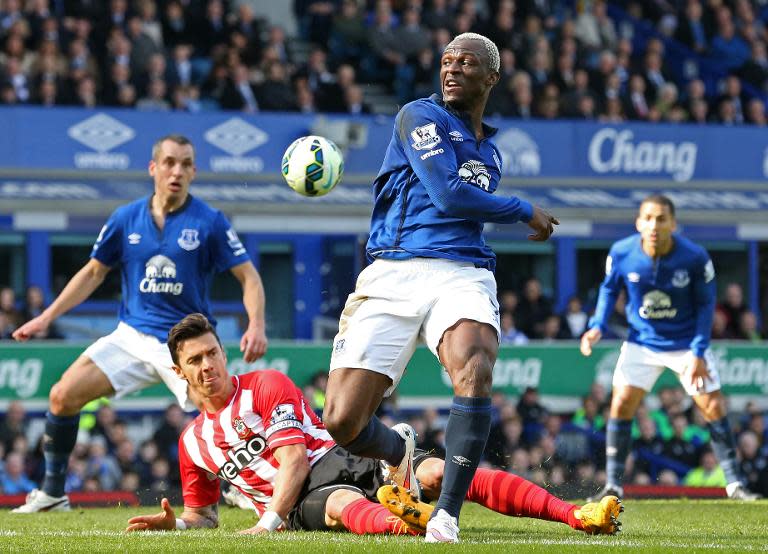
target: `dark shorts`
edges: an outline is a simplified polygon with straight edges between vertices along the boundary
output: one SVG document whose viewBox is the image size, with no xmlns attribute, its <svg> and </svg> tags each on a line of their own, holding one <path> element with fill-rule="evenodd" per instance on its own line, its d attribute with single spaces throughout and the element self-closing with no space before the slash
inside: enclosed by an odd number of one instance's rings
<svg viewBox="0 0 768 554">
<path fill-rule="evenodd" d="M 377 460 L 355 456 L 338 445 L 325 455 L 312 469 L 305 483 L 296 506 L 288 515 L 288 527 L 293 530 L 327 530 L 325 519 L 325 506 L 330 495 L 337 490 L 344 489 L 355 491 L 374 502 L 378 502 L 376 495 L 379 488 L 385 484 L 381 463 Z M 426 459 L 435 456 L 417 448 L 414 458 L 414 468 Z"/>
</svg>

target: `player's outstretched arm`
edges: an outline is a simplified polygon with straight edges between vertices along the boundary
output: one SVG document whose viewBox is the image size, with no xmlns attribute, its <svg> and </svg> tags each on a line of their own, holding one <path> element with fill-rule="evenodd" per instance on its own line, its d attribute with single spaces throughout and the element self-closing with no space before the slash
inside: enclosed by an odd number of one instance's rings
<svg viewBox="0 0 768 554">
<path fill-rule="evenodd" d="M 249 363 L 261 358 L 267 350 L 267 341 L 265 329 L 265 296 L 261 278 L 253 264 L 249 261 L 232 267 L 231 271 L 240 283 L 243 290 L 243 303 L 248 315 L 249 322 L 248 327 L 241 338 L 240 347 L 244 360 Z"/>
<path fill-rule="evenodd" d="M 528 239 L 534 241 L 544 241 L 548 239 L 554 231 L 554 225 L 559 225 L 559 220 L 553 216 L 546 210 L 537 206 L 533 206 L 533 215 L 527 225 L 535 232 L 528 235 Z"/>
<path fill-rule="evenodd" d="M 167 498 L 162 498 L 161 503 L 162 511 L 158 514 L 142 516 L 136 516 L 130 519 L 125 532 L 161 530 L 183 530 L 189 528 L 216 528 L 218 524 L 218 512 L 216 504 L 203 507 L 193 508 L 186 506 L 180 518 L 176 518 L 175 514 Z"/>
<path fill-rule="evenodd" d="M 12 335 L 16 341 L 26 341 L 43 331 L 56 319 L 87 299 L 103 281 L 109 271 L 110 267 L 92 258 L 75 274 L 52 304 L 38 316 L 18 328 Z"/>
<path fill-rule="evenodd" d="M 581 337 L 580 348 L 581 353 L 585 356 L 590 356 L 592 352 L 592 347 L 602 338 L 602 334 L 599 328 L 593 327 L 585 332 Z"/>
<path fill-rule="evenodd" d="M 253 527 L 240 531 L 241 534 L 259 534 L 277 530 L 284 528 L 285 519 L 298 500 L 305 481 L 310 472 L 310 468 L 305 443 L 300 443 L 282 446 L 274 450 L 274 455 L 280 465 L 274 483 L 274 493 L 266 512 L 262 515 L 258 523 Z"/>
</svg>

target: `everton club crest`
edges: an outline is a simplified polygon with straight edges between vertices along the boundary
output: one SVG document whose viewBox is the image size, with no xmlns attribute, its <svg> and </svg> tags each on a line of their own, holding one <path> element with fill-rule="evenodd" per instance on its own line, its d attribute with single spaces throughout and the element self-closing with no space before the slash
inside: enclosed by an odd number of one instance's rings
<svg viewBox="0 0 768 554">
<path fill-rule="evenodd" d="M 198 230 L 192 229 L 183 229 L 177 242 L 181 248 L 185 250 L 190 251 L 197 249 L 200 245 L 199 234 Z"/>
</svg>

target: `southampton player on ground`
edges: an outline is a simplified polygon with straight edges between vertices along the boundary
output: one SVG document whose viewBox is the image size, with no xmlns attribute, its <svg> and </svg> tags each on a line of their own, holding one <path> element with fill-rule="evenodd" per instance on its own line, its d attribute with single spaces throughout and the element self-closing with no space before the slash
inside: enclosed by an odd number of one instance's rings
<svg viewBox="0 0 768 554">
<path fill-rule="evenodd" d="M 154 181 L 154 194 L 119 208 L 110 217 L 96 240 L 89 262 L 72 278 L 58 297 L 43 313 L 14 332 L 14 339 L 22 341 L 32 338 L 57 318 L 85 300 L 96 290 L 112 267 L 119 266 L 123 280 L 118 329 L 94 343 L 70 366 L 51 390 L 44 437 L 45 477 L 41 490 L 31 492 L 25 504 L 13 512 L 20 513 L 70 509 L 64 487 L 69 458 L 76 441 L 80 409 L 89 401 L 104 396 L 122 396 L 163 381 L 186 410 L 195 409 L 194 398 L 189 398 L 186 384 L 178 379 L 171 368 L 172 361 L 165 342 L 169 329 L 187 313 L 202 312 L 210 316 L 209 299 L 210 281 L 215 273 L 230 269 L 241 285 L 249 323 L 240 344 L 244 359 L 249 362 L 263 356 L 267 346 L 264 328 L 264 294 L 261 280 L 242 244 L 224 215 L 191 195 L 188 190 L 195 175 L 194 149 L 189 140 L 181 135 L 169 135 L 158 140 L 153 148 L 149 171 Z"/>
<path fill-rule="evenodd" d="M 355 533 L 423 534 L 433 506 L 414 500 L 405 490 L 385 485 L 384 471 L 379 461 L 357 457 L 336 445 L 295 384 L 279 371 L 267 370 L 236 376 L 228 375 L 225 354 L 213 328 L 202 314 L 192 314 L 177 324 L 169 333 L 168 346 L 174 361 L 174 370 L 201 399 L 202 413 L 182 432 L 179 442 L 179 459 L 185 511 L 177 519 L 166 498 L 161 501 L 162 513 L 130 518 L 128 531 L 181 529 L 218 526 L 219 480 L 228 481 L 253 502 L 260 517 L 256 525 L 241 532 L 255 535 L 280 529 L 305 530 L 346 529 Z M 466 498 L 503 514 L 562 522 L 588 533 L 613 533 L 618 530 L 619 502 L 614 496 L 580 507 L 564 502 L 534 484 L 507 472 L 479 469 L 473 479 Z M 416 473 L 426 499 L 438 498 L 443 476 L 444 461 L 418 451 L 415 457 Z"/>
<path fill-rule="evenodd" d="M 500 338 L 499 311 L 494 273 L 496 257 L 483 238 L 484 223 L 525 223 L 532 229 L 531 240 L 546 241 L 559 221 L 544 210 L 516 197 L 495 194 L 502 174 L 502 161 L 492 138 L 496 130 L 481 121 L 489 93 L 499 78 L 499 49 L 486 37 L 471 32 L 457 36 L 442 52 L 440 74 L 443 94 L 411 102 L 399 111 L 384 160 L 373 187 L 374 205 L 367 254 L 372 263 L 359 275 L 355 291 L 350 295 L 342 313 L 332 355 L 323 420 L 338 443 L 354 454 L 388 461 L 393 481 L 411 489 L 414 485 L 412 475 L 413 429 L 404 423 L 389 429 L 373 415 L 383 398 L 396 388 L 418 343 L 425 343 L 450 375 L 454 395 L 446 430 L 446 466 L 444 486 L 426 537 L 427 542 L 459 542 L 458 515 L 487 441 L 491 420 L 491 381 Z"/>
<path fill-rule="evenodd" d="M 715 359 L 709 349 L 711 329 L 716 297 L 715 274 L 712 262 L 705 249 L 676 233 L 675 208 L 670 199 L 662 195 L 651 195 L 641 203 L 635 225 L 639 233 L 617 242 L 611 247 L 606 263 L 606 276 L 600 288 L 597 306 L 588 330 L 581 339 L 581 352 L 588 357 L 601 337 L 620 291 L 624 289 L 627 294 L 626 313 L 630 328 L 629 337 L 622 347 L 613 378 L 613 391 L 606 440 L 606 486 L 595 498 L 605 495 L 623 496 L 622 482 L 626 459 L 630 451 L 632 421 L 641 402 L 666 367 L 675 372 L 685 390 L 693 399 L 708 422 L 712 446 L 725 473 L 729 498 L 752 500 L 758 497 L 746 490 L 739 475 L 734 442 L 728 421 Z"/>
</svg>

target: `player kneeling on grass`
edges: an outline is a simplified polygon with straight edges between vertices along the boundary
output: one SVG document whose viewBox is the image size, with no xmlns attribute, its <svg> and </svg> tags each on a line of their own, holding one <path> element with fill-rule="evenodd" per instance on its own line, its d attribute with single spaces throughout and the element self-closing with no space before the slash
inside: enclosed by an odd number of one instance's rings
<svg viewBox="0 0 768 554">
<path fill-rule="evenodd" d="M 185 511 L 177 518 L 167 499 L 161 500 L 162 512 L 154 515 L 132 517 L 127 531 L 180 529 L 218 526 L 219 478 L 230 483 L 252 501 L 260 517 L 257 524 L 241 533 L 256 534 L 282 529 L 305 530 L 345 529 L 355 533 L 423 534 L 433 507 L 414 499 L 406 490 L 386 485 L 383 468 L 376 460 L 354 456 L 335 444 L 296 386 L 279 371 L 265 370 L 238 376 L 228 375 L 225 355 L 215 331 L 204 316 L 193 313 L 171 329 L 168 340 L 175 371 L 201 398 L 202 412 L 182 433 L 179 443 L 179 459 Z M 612 533 L 618 530 L 619 501 L 614 497 L 581 508 L 559 500 L 532 483 L 505 472 L 479 469 L 466 498 L 507 515 L 533 517 L 565 523 L 591 533 Z M 426 499 L 439 497 L 444 462 L 421 452 L 413 460 Z M 378 492 L 382 505 L 376 502 Z"/>
</svg>

